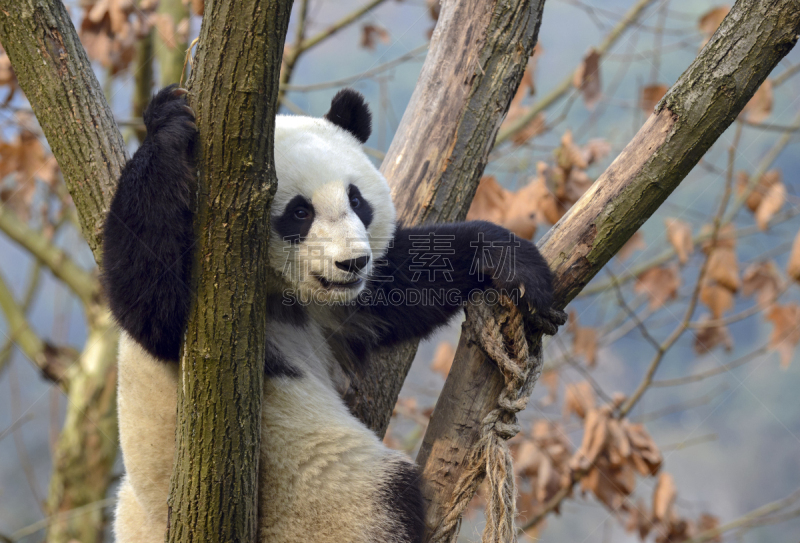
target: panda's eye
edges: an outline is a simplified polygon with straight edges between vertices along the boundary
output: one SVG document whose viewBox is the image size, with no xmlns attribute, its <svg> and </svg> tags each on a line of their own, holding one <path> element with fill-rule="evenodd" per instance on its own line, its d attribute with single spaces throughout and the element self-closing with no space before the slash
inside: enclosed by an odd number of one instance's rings
<svg viewBox="0 0 800 543">
<path fill-rule="evenodd" d="M 300 208 L 296 210 L 295 210 L 294 214 L 295 218 L 302 220 L 306 220 L 309 216 L 309 212 L 304 209 Z"/>
<path fill-rule="evenodd" d="M 361 201 L 359 197 L 355 196 L 354 196 L 350 198 L 350 204 L 353 209 L 357 208 L 361 205 Z"/>
</svg>

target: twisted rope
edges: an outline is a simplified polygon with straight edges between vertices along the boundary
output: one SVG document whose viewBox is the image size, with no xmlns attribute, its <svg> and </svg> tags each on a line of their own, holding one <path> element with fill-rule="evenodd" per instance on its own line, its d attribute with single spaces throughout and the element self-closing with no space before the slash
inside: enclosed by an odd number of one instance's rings
<svg viewBox="0 0 800 543">
<path fill-rule="evenodd" d="M 482 543 L 516 543 L 516 489 L 511 455 L 506 441 L 521 431 L 515 415 L 526 407 L 533 388 L 541 372 L 541 359 L 538 351 L 532 355 L 529 351 L 522 314 L 510 299 L 503 296 L 495 307 L 482 303 L 468 307 L 468 321 L 472 338 L 496 364 L 504 377 L 505 385 L 498 398 L 497 407 L 487 414 L 481 423 L 481 438 L 465 460 L 466 465 L 457 484 L 446 516 L 430 538 L 430 543 L 453 543 L 457 537 L 463 512 L 473 497 L 481 481 L 486 477 L 489 489 L 486 508 L 486 524 L 482 537 Z"/>
</svg>

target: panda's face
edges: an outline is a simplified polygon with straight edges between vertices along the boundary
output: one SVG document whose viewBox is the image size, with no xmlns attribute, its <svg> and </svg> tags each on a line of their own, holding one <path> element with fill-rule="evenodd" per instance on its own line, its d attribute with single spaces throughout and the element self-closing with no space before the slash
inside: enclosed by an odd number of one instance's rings
<svg viewBox="0 0 800 543">
<path fill-rule="evenodd" d="M 364 289 L 377 261 L 384 255 L 394 232 L 395 214 L 388 185 L 363 152 L 360 142 L 349 133 L 324 119 L 280 116 L 276 119 L 275 158 L 278 181 L 277 192 L 272 206 L 270 250 L 270 260 L 274 268 L 285 278 L 300 299 L 316 303 L 342 303 L 353 299 Z"/>
</svg>

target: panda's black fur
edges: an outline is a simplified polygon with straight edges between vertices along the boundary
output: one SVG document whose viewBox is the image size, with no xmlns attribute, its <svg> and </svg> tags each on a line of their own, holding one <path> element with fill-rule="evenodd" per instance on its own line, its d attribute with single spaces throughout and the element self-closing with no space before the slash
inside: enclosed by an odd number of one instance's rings
<svg viewBox="0 0 800 543">
<path fill-rule="evenodd" d="M 552 309 L 551 271 L 533 244 L 485 221 L 397 228 L 387 183 L 360 150 L 371 131 L 371 114 L 361 94 L 347 88 L 335 95 L 329 112 L 321 119 L 279 116 L 276 123 L 276 163 L 279 190 L 272 207 L 271 264 L 281 278 L 269 287 L 267 310 L 270 323 L 265 371 L 262 461 L 260 540 L 281 543 L 301 540 L 406 543 L 422 541 L 425 525 L 417 470 L 410 461 L 388 449 L 349 413 L 341 400 L 343 367 L 368 363 L 372 350 L 427 336 L 454 316 L 473 292 L 492 287 L 517 295 L 523 308 L 535 310 L 538 325 L 552 331 L 564 318 Z M 193 161 L 196 129 L 182 90 L 172 86 L 157 93 L 144 115 L 148 135 L 123 171 L 105 225 L 103 284 L 114 316 L 124 331 L 120 346 L 119 416 L 121 437 L 127 473 L 121 489 L 115 524 L 118 541 L 162 541 L 166 520 L 166 495 L 172 463 L 178 356 L 188 314 L 194 241 L 193 224 L 195 169 Z M 425 263 L 440 262 L 443 250 L 420 242 L 435 237 L 446 241 L 447 270 L 425 270 Z M 450 295 L 417 304 L 409 301 L 446 288 Z M 407 294 L 409 303 L 385 303 L 398 292 Z M 313 251 L 321 249 L 328 259 L 315 259 Z"/>
</svg>

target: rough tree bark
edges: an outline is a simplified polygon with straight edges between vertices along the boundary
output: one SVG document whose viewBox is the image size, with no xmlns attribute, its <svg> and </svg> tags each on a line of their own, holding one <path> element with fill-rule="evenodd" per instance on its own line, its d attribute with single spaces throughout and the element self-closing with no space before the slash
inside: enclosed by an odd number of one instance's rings
<svg viewBox="0 0 800 543">
<path fill-rule="evenodd" d="M 501 123 L 519 84 L 536 41 L 545 0 L 484 1 L 474 0 L 445 0 L 442 5 L 427 57 L 412 97 L 381 167 L 391 186 L 399 221 L 406 224 L 463 220 L 473 197 Z M 354 413 L 381 436 L 385 433 L 392 411 L 417 349 L 417 341 L 375 355 L 367 372 L 356 373 L 344 398 Z"/>
<path fill-rule="evenodd" d="M 555 272 L 555 306 L 563 309 L 674 190 L 716 140 L 733 121 L 774 67 L 793 47 L 800 31 L 800 6 L 795 0 L 739 0 L 698 57 L 673 86 L 635 137 L 588 191 L 540 241 L 540 249 Z M 497 405 L 497 395 L 504 383 L 494 364 L 463 332 L 452 368 L 436 406 L 417 459 L 423 470 L 424 494 L 429 506 L 426 522 L 431 529 L 437 527 L 447 511 L 456 484 L 463 472 L 464 460 L 480 437 L 480 424 L 486 414 Z"/>
<path fill-rule="evenodd" d="M 168 539 L 171 543 L 197 541 L 212 542 L 255 541 L 257 533 L 260 420 L 266 332 L 266 288 L 268 261 L 269 209 L 277 183 L 273 160 L 273 139 L 281 58 L 291 7 L 291 0 L 206 1 L 189 100 L 195 111 L 199 130 L 198 147 L 197 233 L 196 300 L 191 311 L 181 358 L 175 462 L 170 492 Z"/>
<path fill-rule="evenodd" d="M 68 13 L 61 1 L 45 0 L 0 0 L 0 41 L 9 56 L 21 87 L 29 101 L 56 158 L 76 207 L 84 236 L 93 252 L 96 262 L 101 263 L 101 235 L 106 213 L 119 175 L 127 159 L 123 140 Z"/>
</svg>

